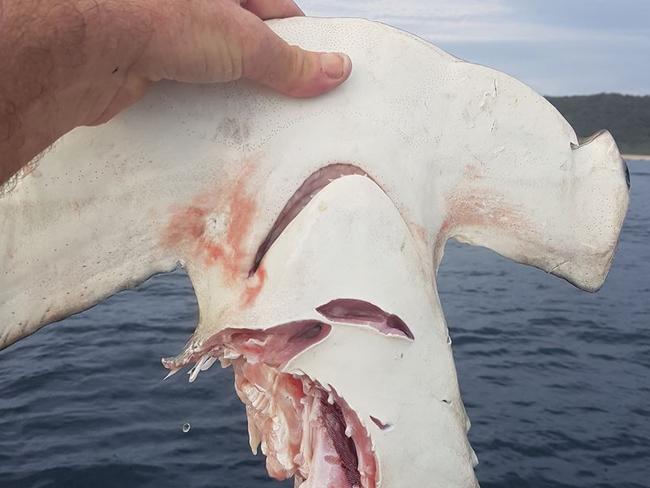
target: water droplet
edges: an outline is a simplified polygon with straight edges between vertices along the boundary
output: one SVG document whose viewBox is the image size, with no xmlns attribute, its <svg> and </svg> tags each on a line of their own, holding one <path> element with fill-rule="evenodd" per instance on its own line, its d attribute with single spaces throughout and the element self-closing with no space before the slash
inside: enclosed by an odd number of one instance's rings
<svg viewBox="0 0 650 488">
<path fill-rule="evenodd" d="M 182 432 L 184 433 L 188 433 L 190 431 L 191 427 L 190 423 L 185 423 L 182 427 Z"/>
</svg>

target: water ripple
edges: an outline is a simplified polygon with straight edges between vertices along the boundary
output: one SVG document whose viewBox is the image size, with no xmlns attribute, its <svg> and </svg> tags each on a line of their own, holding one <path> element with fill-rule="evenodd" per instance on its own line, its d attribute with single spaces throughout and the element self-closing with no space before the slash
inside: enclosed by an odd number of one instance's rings
<svg viewBox="0 0 650 488">
<path fill-rule="evenodd" d="M 537 270 L 516 265 L 484 249 L 449 244 L 439 278 L 440 293 L 450 329 L 464 402 L 473 425 L 469 435 L 480 460 L 477 472 L 483 488 L 557 488 L 647 488 L 650 475 L 650 305 L 648 298 L 650 269 L 650 166 L 631 162 L 633 185 L 632 201 L 618 253 L 606 285 L 599 294 L 589 295 Z M 190 283 L 182 272 L 155 277 L 139 288 L 121 293 L 95 308 L 54 325 L 0 353 L 0 484 L 3 488 L 102 487 L 290 487 L 292 483 L 275 483 L 266 478 L 263 458 L 253 456 L 248 448 L 244 410 L 233 392 L 232 372 L 214 368 L 190 386 L 180 374 L 164 382 L 159 358 L 179 351 L 193 330 L 198 314 Z M 193 426 L 187 434 L 181 431 L 185 422 Z"/>
</svg>

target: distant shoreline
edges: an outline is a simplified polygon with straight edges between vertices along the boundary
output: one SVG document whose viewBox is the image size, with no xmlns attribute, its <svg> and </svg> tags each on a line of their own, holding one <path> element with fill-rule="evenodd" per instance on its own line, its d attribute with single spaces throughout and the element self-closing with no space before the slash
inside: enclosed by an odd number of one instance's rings
<svg viewBox="0 0 650 488">
<path fill-rule="evenodd" d="M 650 161 L 650 155 L 627 154 L 626 154 L 622 154 L 622 158 L 626 160 L 638 161 L 647 160 L 645 161 Z"/>
</svg>

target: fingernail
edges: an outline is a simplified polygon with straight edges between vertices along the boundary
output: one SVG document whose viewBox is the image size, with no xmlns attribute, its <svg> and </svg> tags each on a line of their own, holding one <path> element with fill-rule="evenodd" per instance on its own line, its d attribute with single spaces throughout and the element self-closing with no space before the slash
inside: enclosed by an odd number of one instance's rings
<svg viewBox="0 0 650 488">
<path fill-rule="evenodd" d="M 334 53 L 325 53 L 321 55 L 321 65 L 323 70 L 328 77 L 332 79 L 339 79 L 345 76 L 348 71 L 351 64 L 351 60 L 347 55 Z"/>
</svg>

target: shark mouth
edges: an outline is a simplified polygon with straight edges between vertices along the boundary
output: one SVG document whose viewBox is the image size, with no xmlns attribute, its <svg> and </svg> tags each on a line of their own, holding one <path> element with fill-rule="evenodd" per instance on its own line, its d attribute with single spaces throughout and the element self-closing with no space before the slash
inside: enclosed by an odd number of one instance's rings
<svg viewBox="0 0 650 488">
<path fill-rule="evenodd" d="M 195 364 L 189 372 L 190 381 L 194 381 L 200 372 L 209 369 L 218 359 L 223 367 L 233 366 L 236 391 L 246 409 L 251 450 L 256 454 L 259 446 L 265 456 L 268 474 L 279 481 L 295 477 L 295 488 L 378 488 L 378 463 L 369 434 L 357 414 L 331 385 L 323 385 L 301 372 L 285 372 L 285 367 L 292 358 L 325 339 L 331 331 L 331 325 L 315 320 L 303 320 L 262 330 L 229 328 L 221 331 L 200 347 L 189 346 L 178 358 L 162 360 L 171 375 L 186 365 Z M 370 417 L 377 426 L 376 418 Z"/>
<path fill-rule="evenodd" d="M 286 371 L 287 364 L 298 355 L 325 339 L 333 328 L 330 324 L 316 320 L 301 320 L 265 329 L 226 328 L 202 343 L 189 343 L 182 354 L 173 359 L 163 359 L 163 365 L 173 374 L 185 366 L 193 364 L 189 372 L 190 382 L 194 381 L 200 372 L 208 369 L 218 360 L 223 367 L 233 366 L 236 392 L 246 409 L 251 450 L 256 454 L 259 447 L 266 458 L 267 471 L 271 477 L 280 480 L 295 478 L 295 488 L 377 488 L 379 484 L 378 462 L 369 433 L 353 408 L 340 396 L 332 385 L 322 384 L 302 371 Z M 311 174 L 289 199 L 257 250 L 248 277 L 255 274 L 268 251 L 285 229 L 318 192 L 338 178 L 354 175 L 370 176 L 357 166 L 335 162 Z M 375 305 L 358 299 L 340 298 L 315 309 L 323 318 L 331 322 L 366 326 L 386 335 L 415 340 L 412 332 L 400 318 L 383 310 Z M 368 420 L 382 430 L 392 428 L 389 424 L 369 415 Z"/>
</svg>

